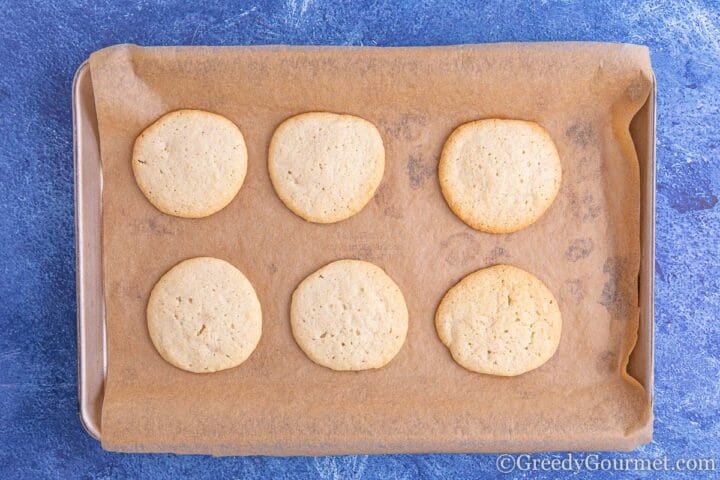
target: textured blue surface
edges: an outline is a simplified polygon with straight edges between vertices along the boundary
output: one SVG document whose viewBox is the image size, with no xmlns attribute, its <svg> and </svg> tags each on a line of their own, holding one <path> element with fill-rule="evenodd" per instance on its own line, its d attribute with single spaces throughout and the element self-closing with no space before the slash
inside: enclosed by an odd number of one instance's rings
<svg viewBox="0 0 720 480">
<path fill-rule="evenodd" d="M 720 468 L 720 211 L 720 6 L 716 1 L 538 2 L 531 9 L 520 2 L 449 3 L 442 0 L 429 0 L 397 7 L 385 2 L 354 2 L 333 8 L 330 3 L 300 0 L 283 3 L 207 3 L 195 10 L 181 2 L 143 2 L 128 8 L 125 1 L 73 2 L 58 0 L 31 4 L 4 1 L 0 8 L 0 269 L 0 478 L 126 478 L 130 477 L 175 478 L 179 476 L 265 478 L 273 476 L 324 478 L 482 478 L 497 475 L 494 455 L 401 455 L 313 458 L 225 458 L 111 454 L 103 451 L 82 429 L 77 418 L 71 100 L 70 89 L 74 70 L 92 51 L 115 43 L 164 44 L 274 44 L 426 45 L 504 41 L 595 40 L 641 43 L 650 46 L 659 89 L 656 310 L 656 417 L 654 442 L 631 454 L 604 454 L 602 458 L 715 457 Z M 552 478 L 552 472 L 526 473 L 527 478 Z M 604 472 L 606 478 L 622 477 L 623 472 Z M 651 472 L 636 472 L 634 476 L 650 478 Z M 676 473 L 674 478 L 691 478 L 689 473 Z"/>
</svg>

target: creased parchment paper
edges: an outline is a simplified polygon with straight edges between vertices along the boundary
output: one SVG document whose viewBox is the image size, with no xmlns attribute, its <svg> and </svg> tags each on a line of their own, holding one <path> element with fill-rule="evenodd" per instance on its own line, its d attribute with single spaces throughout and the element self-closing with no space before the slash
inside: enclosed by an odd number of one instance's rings
<svg viewBox="0 0 720 480">
<path fill-rule="evenodd" d="M 108 450 L 280 455 L 407 452 L 516 451 L 571 449 L 629 449 L 649 440 L 652 419 L 648 393 L 624 371 L 638 329 L 639 213 L 639 166 L 627 127 L 647 97 L 653 81 L 647 48 L 627 45 L 569 43 L 565 44 L 506 44 L 427 48 L 322 48 L 316 47 L 142 48 L 123 44 L 93 53 L 90 63 L 98 117 L 103 167 L 103 246 L 108 368 L 102 416 L 102 445 Z M 545 216 L 529 228 L 507 236 L 476 232 L 453 215 L 441 195 L 437 177 L 437 162 L 445 139 L 461 123 L 490 116 L 534 120 L 548 129 L 558 147 L 563 167 L 562 190 Z M 564 323 L 559 350 L 545 366 L 517 378 L 501 378 L 472 373 L 456 365 L 436 335 L 433 316 L 443 293 L 466 274 L 496 263 L 510 263 L 532 272 L 547 284 L 559 301 Z M 257 290 L 263 309 L 263 336 L 255 353 L 240 367 L 213 374 L 190 374 L 167 364 L 154 349 L 147 332 L 145 311 L 148 295 L 158 278 L 179 261 L 198 255 L 225 258 L 244 272 Z M 389 366 L 377 371 L 335 372 L 312 363 L 294 343 L 289 324 L 289 301 L 296 284 L 318 267 L 340 258 L 359 258 L 379 264 L 398 283 L 407 301 L 411 320 L 406 344 Z M 383 181 L 373 200 L 355 217 L 332 225 L 309 224 L 289 211 L 273 191 L 266 168 L 268 144 L 275 127 L 290 115 L 315 110 L 355 114 L 376 124 L 383 138 L 387 157 Z M 136 136 L 160 115 L 179 108 L 205 109 L 225 115 L 240 127 L 248 144 L 249 164 L 246 180 L 237 198 L 223 211 L 204 219 L 181 219 L 161 214 L 141 194 L 131 172 L 131 149 Z"/>
</svg>

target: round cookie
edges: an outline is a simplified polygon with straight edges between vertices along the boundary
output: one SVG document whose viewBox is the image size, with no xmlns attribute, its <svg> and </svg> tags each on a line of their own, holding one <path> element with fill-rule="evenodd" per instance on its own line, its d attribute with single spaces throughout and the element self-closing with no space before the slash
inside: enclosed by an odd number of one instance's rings
<svg viewBox="0 0 720 480">
<path fill-rule="evenodd" d="M 371 263 L 354 260 L 340 260 L 326 265 L 304 279 L 293 293 L 290 313 L 292 332 L 297 343 L 310 359 L 319 364 L 334 370 L 364 370 L 382 367 L 392 360 L 402 347 L 406 337 L 408 326 L 408 313 L 404 298 L 398 286 L 382 269 Z"/>
<path fill-rule="evenodd" d="M 514 120 L 489 119 L 471 122 L 460 126 L 448 138 L 442 152 L 439 165 L 439 179 L 443 194 L 452 211 L 465 223 L 478 230 L 491 233 L 509 233 L 523 229 L 538 220 L 553 202 L 560 188 L 562 172 L 558 152 L 548 132 L 541 126 L 533 122 Z"/>
<path fill-rule="evenodd" d="M 245 178 L 247 167 L 247 151 L 243 135 L 236 125 L 223 116 L 199 110 L 178 110 L 162 116 L 142 132 L 135 141 L 132 157 L 132 167 L 136 181 L 141 191 L 156 208 L 166 214 L 188 218 L 199 218 L 208 216 L 227 206 L 238 193 Z"/>
<path fill-rule="evenodd" d="M 361 210 L 373 196 L 383 177 L 385 160 L 385 154 L 382 139 L 376 127 L 371 123 L 359 117 L 325 112 L 312 112 L 291 117 L 278 126 L 272 138 L 269 149 L 268 168 L 272 183 L 279 197 L 290 210 L 308 221 L 319 223 L 332 223 L 347 219 Z"/>
<path fill-rule="evenodd" d="M 147 320 L 150 337 L 157 350 L 166 361 L 183 370 L 199 373 L 213 372 L 238 366 L 246 360 L 255 349 L 261 337 L 262 323 L 261 307 L 254 289 L 242 272 L 223 260 L 207 257 L 196 257 L 179 263 L 165 274 L 156 284 L 151 292 L 147 307 Z"/>
<path fill-rule="evenodd" d="M 475 271 L 465 277 L 446 293 L 437 310 L 435 320 L 437 332 L 441 340 L 449 349 L 455 361 L 466 369 L 476 372 L 504 376 L 516 376 L 539 367 L 551 358 L 559 345 L 562 323 L 560 310 L 552 293 L 539 279 L 524 270 L 508 265 L 499 265 Z"/>
</svg>

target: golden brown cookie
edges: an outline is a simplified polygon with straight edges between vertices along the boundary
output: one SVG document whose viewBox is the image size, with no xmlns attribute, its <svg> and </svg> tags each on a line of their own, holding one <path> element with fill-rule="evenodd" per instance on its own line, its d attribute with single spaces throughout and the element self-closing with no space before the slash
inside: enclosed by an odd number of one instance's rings
<svg viewBox="0 0 720 480">
<path fill-rule="evenodd" d="M 304 279 L 293 293 L 291 307 L 291 326 L 295 340 L 308 357 L 319 364 L 335 370 L 362 370 L 383 367 L 395 357 L 404 343 L 408 327 L 408 313 L 404 298 L 398 286 L 382 269 L 372 263 L 355 260 L 340 260 L 326 265 Z"/>
<path fill-rule="evenodd" d="M 132 158 L 132 167 L 138 186 L 150 202 L 163 213 L 186 218 L 199 218 L 208 216 L 227 206 L 237 194 L 244 181 L 247 168 L 247 150 L 242 132 L 231 121 L 221 115 L 199 110 L 178 110 L 164 115 L 143 131 L 135 141 Z"/>
<path fill-rule="evenodd" d="M 441 340 L 449 349 L 456 362 L 471 371 L 502 376 L 516 376 L 539 367 L 551 358 L 559 345 L 562 324 L 561 315 L 556 299 L 545 285 L 533 275 L 519 268 L 508 265 L 499 265 L 475 271 L 465 277 L 446 293 L 437 310 L 435 320 L 437 332 Z"/>
<path fill-rule="evenodd" d="M 177 367 L 191 372 L 204 373 L 213 372 L 238 366 L 247 359 L 256 347 L 261 337 L 262 325 L 261 307 L 253 287 L 243 273 L 227 262 L 219 259 L 207 257 L 197 257 L 179 263 L 165 274 L 154 286 L 147 305 L 147 321 L 151 339 L 158 352 L 168 362 Z"/>
<path fill-rule="evenodd" d="M 385 161 L 385 154 L 382 139 L 376 127 L 371 123 L 359 117 L 325 112 L 311 112 L 291 117 L 278 126 L 272 138 L 269 150 L 268 165 L 270 178 L 279 197 L 290 210 L 308 221 L 319 223 L 332 223 L 347 219 L 361 210 L 373 196 L 383 177 Z"/>
<path fill-rule="evenodd" d="M 439 178 L 443 194 L 448 204 L 455 214 L 467 224 L 478 230 L 491 233 L 509 233 L 523 229 L 538 220 L 553 202 L 560 188 L 562 172 L 558 152 L 548 132 L 539 125 L 533 122 L 514 120 L 488 119 L 471 122 L 460 126 L 449 137 L 443 149 L 439 165 Z"/>
</svg>

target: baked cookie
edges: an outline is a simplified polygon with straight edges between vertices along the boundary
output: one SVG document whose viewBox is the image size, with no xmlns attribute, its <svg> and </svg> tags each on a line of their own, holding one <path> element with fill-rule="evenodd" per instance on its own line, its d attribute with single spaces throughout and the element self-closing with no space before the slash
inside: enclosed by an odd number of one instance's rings
<svg viewBox="0 0 720 480">
<path fill-rule="evenodd" d="M 326 265 L 304 279 L 293 293 L 290 313 L 292 332 L 297 343 L 310 359 L 319 364 L 335 370 L 364 370 L 382 367 L 392 360 L 400 350 L 405 340 L 408 327 L 408 313 L 404 298 L 398 286 L 382 269 L 371 263 L 355 260 L 340 260 Z"/>
<path fill-rule="evenodd" d="M 247 359 L 256 347 L 261 337 L 262 323 L 261 307 L 253 287 L 244 274 L 230 264 L 222 260 L 208 257 L 197 257 L 179 263 L 165 274 L 156 284 L 151 292 L 147 307 L 147 321 L 151 340 L 159 353 L 169 363 L 183 370 L 200 373 L 214 372 L 238 366 Z"/>
<path fill-rule="evenodd" d="M 238 193 L 245 178 L 247 167 L 247 150 L 242 132 L 231 121 L 220 115 L 198 110 L 178 110 L 164 115 L 143 131 L 135 141 L 132 157 L 132 167 L 136 181 L 141 191 L 156 208 L 166 214 L 188 218 L 199 218 L 208 216 L 227 206 Z"/>
<path fill-rule="evenodd" d="M 557 150 L 548 132 L 541 126 L 533 122 L 514 120 L 489 119 L 471 122 L 460 126 L 451 134 L 444 146 L 439 163 L 439 179 L 443 194 L 452 211 L 465 223 L 478 230 L 491 233 L 509 233 L 523 229 L 538 220 L 553 202 L 559 190 L 561 182 L 561 164 Z"/>
<path fill-rule="evenodd" d="M 446 293 L 437 310 L 435 320 L 437 332 L 441 340 L 449 349 L 455 361 L 466 369 L 481 373 L 504 376 L 516 376 L 539 367 L 551 358 L 559 345 L 562 321 L 557 301 L 547 287 L 537 278 L 524 270 L 508 265 L 499 265 L 475 271 L 465 277 Z"/>
<path fill-rule="evenodd" d="M 308 221 L 319 223 L 332 223 L 347 219 L 361 210 L 373 196 L 384 174 L 385 154 L 382 139 L 376 127 L 360 117 L 323 112 L 312 112 L 291 117 L 278 126 L 272 138 L 269 149 L 268 168 L 272 183 L 279 197 L 290 210 Z"/>
</svg>

